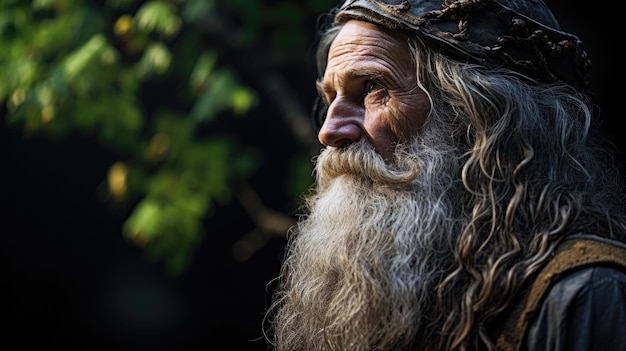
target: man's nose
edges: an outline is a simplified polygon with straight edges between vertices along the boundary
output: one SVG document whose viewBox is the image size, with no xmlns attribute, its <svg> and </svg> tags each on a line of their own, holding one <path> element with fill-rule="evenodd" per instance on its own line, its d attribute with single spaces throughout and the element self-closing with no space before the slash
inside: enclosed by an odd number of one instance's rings
<svg viewBox="0 0 626 351">
<path fill-rule="evenodd" d="M 362 135 L 362 131 L 360 127 L 360 122 L 364 113 L 364 108 L 360 106 L 354 106 L 345 101 L 342 97 L 337 97 L 330 105 L 327 111 L 326 118 L 318 134 L 318 139 L 323 145 L 335 147 L 339 147 L 359 140 Z"/>
</svg>

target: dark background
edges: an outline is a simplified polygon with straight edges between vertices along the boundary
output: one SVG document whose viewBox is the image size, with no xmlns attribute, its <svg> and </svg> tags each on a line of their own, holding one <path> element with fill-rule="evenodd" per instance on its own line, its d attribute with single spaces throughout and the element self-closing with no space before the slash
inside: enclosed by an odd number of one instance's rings
<svg viewBox="0 0 626 351">
<path fill-rule="evenodd" d="M 0 127 L 0 301 L 0 314 L 3 324 L 0 335 L 4 345 L 60 347 L 67 349 L 124 349 L 139 348 L 158 350 L 219 349 L 264 350 L 268 347 L 262 338 L 262 316 L 269 303 L 271 282 L 278 272 L 284 238 L 274 238 L 247 262 L 235 261 L 231 254 L 232 244 L 255 227 L 237 202 L 218 208 L 216 214 L 206 223 L 207 233 L 190 270 L 179 277 L 168 276 L 161 265 L 145 261 L 140 248 L 125 240 L 120 229 L 124 219 L 97 196 L 97 190 L 115 156 L 103 149 L 93 140 L 77 136 L 58 142 L 23 137 L 20 130 L 6 127 L 3 112 Z M 592 90 L 596 103 L 602 108 L 600 118 L 620 150 L 626 149 L 619 127 L 622 69 L 618 64 L 617 47 L 619 43 L 618 11 L 603 3 L 550 1 L 564 30 L 579 34 L 594 63 Z M 281 186 L 276 175 L 286 171 L 284 160 L 293 143 L 288 131 L 276 118 L 273 110 L 262 102 L 260 109 L 265 117 L 244 121 L 253 124 L 248 130 L 264 131 L 257 138 L 267 141 L 266 147 L 275 149 L 274 157 L 266 162 L 251 181 L 269 200 L 268 207 L 289 211 L 293 200 L 271 195 Z M 303 100 L 312 100 L 314 73 L 309 71 L 284 73 Z"/>
</svg>

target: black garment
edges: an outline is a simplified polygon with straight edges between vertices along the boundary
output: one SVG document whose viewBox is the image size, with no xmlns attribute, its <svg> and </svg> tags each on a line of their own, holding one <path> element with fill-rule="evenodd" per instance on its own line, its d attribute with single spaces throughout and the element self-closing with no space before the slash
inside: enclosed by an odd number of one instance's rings
<svg viewBox="0 0 626 351">
<path fill-rule="evenodd" d="M 595 266 L 578 270 L 562 278 L 551 288 L 542 304 L 537 317 L 530 326 L 527 337 L 528 351 L 626 351 L 626 273 L 610 267 L 600 266 Z"/>
</svg>

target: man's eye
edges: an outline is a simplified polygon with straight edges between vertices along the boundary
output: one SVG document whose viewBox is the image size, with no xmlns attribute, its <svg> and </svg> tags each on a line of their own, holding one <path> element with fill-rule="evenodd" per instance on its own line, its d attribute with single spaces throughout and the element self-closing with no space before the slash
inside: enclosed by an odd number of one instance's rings
<svg viewBox="0 0 626 351">
<path fill-rule="evenodd" d="M 369 94 L 381 88 L 380 87 L 376 82 L 371 81 L 367 83 L 366 88 L 366 94 Z"/>
</svg>

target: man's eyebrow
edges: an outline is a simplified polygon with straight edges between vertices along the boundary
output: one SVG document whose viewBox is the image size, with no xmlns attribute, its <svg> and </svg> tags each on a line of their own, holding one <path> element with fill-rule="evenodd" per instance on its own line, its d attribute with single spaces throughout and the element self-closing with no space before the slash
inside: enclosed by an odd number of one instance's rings
<svg viewBox="0 0 626 351">
<path fill-rule="evenodd" d="M 330 92 L 334 91 L 330 84 L 327 83 L 322 80 L 317 80 L 316 83 L 316 88 L 319 93 L 323 93 Z"/>
<path fill-rule="evenodd" d="M 346 81 L 362 79 L 379 79 L 386 76 L 386 72 L 379 70 L 381 69 L 370 67 L 365 67 L 357 70 L 352 70 L 346 73 L 341 79 L 342 81 Z M 322 79 L 316 80 L 316 86 L 317 90 L 321 93 L 328 92 L 332 92 L 336 91 L 332 84 L 327 82 Z"/>
</svg>

